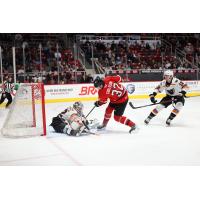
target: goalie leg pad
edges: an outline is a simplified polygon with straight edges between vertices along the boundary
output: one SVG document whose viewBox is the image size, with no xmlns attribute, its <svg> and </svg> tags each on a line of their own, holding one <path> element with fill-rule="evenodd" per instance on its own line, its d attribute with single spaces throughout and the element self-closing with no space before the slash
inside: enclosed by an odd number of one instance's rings
<svg viewBox="0 0 200 200">
<path fill-rule="evenodd" d="M 89 127 L 91 129 L 96 129 L 99 125 L 100 124 L 98 120 L 96 119 L 92 120 L 89 120 L 88 128 Z"/>
<path fill-rule="evenodd" d="M 73 130 L 78 130 L 83 126 L 82 122 L 73 121 L 70 125 Z"/>
</svg>

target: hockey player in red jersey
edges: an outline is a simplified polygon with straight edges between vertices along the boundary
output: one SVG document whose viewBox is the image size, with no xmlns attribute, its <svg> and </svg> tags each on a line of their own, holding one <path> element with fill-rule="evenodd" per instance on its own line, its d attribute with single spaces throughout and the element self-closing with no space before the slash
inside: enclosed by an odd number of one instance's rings
<svg viewBox="0 0 200 200">
<path fill-rule="evenodd" d="M 94 87 L 99 89 L 98 92 L 98 101 L 95 102 L 95 106 L 98 107 L 106 103 L 107 103 L 108 98 L 110 101 L 106 109 L 103 122 L 100 126 L 96 127 L 100 130 L 105 129 L 111 117 L 113 110 L 114 112 L 114 120 L 118 122 L 126 125 L 130 127 L 129 133 L 132 133 L 136 128 L 136 127 L 135 123 L 123 115 L 128 102 L 128 93 L 125 87 L 121 84 L 120 85 L 121 79 L 121 77 L 117 75 L 118 76 L 108 76 L 104 78 L 104 80 L 103 81 L 100 77 L 96 77 L 94 81 Z"/>
</svg>

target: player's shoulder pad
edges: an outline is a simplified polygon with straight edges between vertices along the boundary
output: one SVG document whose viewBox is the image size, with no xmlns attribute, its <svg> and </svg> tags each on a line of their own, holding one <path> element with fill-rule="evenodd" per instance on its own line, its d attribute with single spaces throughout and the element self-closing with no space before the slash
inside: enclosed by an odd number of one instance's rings
<svg viewBox="0 0 200 200">
<path fill-rule="evenodd" d="M 108 76 L 104 78 L 103 81 L 106 82 L 110 80 L 110 76 Z"/>
<path fill-rule="evenodd" d="M 172 82 L 175 83 L 179 83 L 180 81 L 178 78 L 174 77 L 173 76 Z"/>
</svg>

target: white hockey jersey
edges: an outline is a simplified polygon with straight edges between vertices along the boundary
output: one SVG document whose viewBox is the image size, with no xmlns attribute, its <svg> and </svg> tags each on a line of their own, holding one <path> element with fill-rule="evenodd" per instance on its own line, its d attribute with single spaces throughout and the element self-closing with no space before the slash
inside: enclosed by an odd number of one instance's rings
<svg viewBox="0 0 200 200">
<path fill-rule="evenodd" d="M 70 125 L 73 130 L 77 130 L 81 128 L 83 126 L 84 126 L 82 122 L 85 119 L 83 118 L 82 118 L 80 114 L 78 114 L 76 110 L 72 107 L 71 106 L 69 107 L 59 114 L 58 116 L 63 119 L 66 123 Z"/>
<path fill-rule="evenodd" d="M 159 85 L 155 88 L 154 92 L 159 93 L 161 93 L 164 89 L 165 91 L 165 93 L 170 96 L 181 96 L 180 92 L 183 91 L 188 92 L 186 91 L 190 88 L 187 86 L 188 85 L 184 83 L 177 78 L 175 77 L 173 77 L 171 84 L 168 84 L 166 81 L 166 80 L 161 81 Z"/>
</svg>

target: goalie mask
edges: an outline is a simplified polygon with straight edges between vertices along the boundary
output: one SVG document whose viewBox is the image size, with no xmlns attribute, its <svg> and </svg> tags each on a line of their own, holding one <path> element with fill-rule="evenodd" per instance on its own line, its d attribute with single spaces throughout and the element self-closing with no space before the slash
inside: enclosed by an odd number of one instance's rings
<svg viewBox="0 0 200 200">
<path fill-rule="evenodd" d="M 83 111 L 83 105 L 79 100 L 77 103 L 76 101 L 73 105 L 73 107 L 78 113 L 82 113 Z"/>
</svg>

